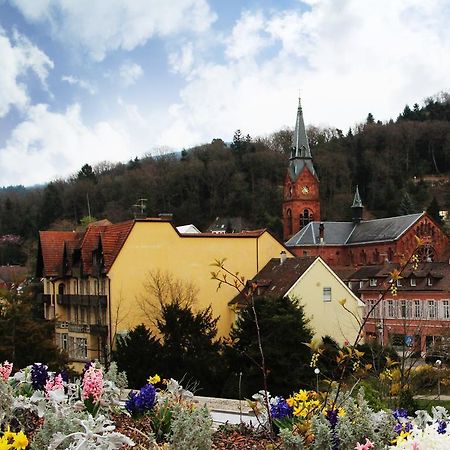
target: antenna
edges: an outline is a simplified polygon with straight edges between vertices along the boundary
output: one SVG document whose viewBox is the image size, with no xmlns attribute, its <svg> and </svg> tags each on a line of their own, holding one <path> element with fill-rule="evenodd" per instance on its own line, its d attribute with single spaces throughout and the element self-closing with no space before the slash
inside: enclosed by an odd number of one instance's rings
<svg viewBox="0 0 450 450">
<path fill-rule="evenodd" d="M 146 198 L 139 198 L 133 206 L 133 207 L 135 210 L 135 218 L 137 215 L 144 216 L 144 212 L 146 209 L 146 203 L 148 199 Z"/>
</svg>

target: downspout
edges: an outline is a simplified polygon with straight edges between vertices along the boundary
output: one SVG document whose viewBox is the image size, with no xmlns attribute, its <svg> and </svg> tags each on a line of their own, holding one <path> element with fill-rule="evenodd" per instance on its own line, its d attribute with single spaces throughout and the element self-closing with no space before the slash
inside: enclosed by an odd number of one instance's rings
<svg viewBox="0 0 450 450">
<path fill-rule="evenodd" d="M 108 355 L 107 359 L 109 359 L 111 354 L 112 354 L 112 323 L 111 302 L 111 289 L 110 285 L 111 281 L 107 275 L 106 278 L 108 281 L 108 296 L 107 307 L 109 312 L 108 315 L 109 325 L 108 323 L 109 351 L 110 355 Z"/>
</svg>

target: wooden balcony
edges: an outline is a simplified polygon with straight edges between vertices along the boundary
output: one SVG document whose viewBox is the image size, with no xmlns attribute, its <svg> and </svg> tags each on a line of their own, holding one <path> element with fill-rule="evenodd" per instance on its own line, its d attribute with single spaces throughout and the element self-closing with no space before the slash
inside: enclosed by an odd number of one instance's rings
<svg viewBox="0 0 450 450">
<path fill-rule="evenodd" d="M 55 297 L 57 297 L 57 304 L 60 305 L 90 306 L 99 307 L 106 307 L 107 303 L 107 295 L 90 295 L 68 294 L 59 294 Z"/>
<path fill-rule="evenodd" d="M 38 296 L 38 301 L 44 304 L 46 304 L 50 305 L 51 303 L 51 296 L 52 295 L 48 294 L 39 293 Z"/>
<path fill-rule="evenodd" d="M 108 328 L 106 325 L 94 324 L 82 324 L 60 321 L 56 321 L 55 328 L 60 332 L 65 330 L 70 333 L 78 333 L 89 334 L 99 336 L 106 336 L 108 332 Z"/>
</svg>

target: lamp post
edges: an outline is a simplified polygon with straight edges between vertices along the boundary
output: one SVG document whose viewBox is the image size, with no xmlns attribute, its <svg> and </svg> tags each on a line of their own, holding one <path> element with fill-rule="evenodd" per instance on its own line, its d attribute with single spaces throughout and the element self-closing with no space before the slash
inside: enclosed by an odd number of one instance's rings
<svg viewBox="0 0 450 450">
<path fill-rule="evenodd" d="M 435 363 L 436 366 L 438 370 L 438 378 L 437 382 L 438 394 L 438 400 L 440 400 L 440 370 L 442 362 L 440 359 L 437 359 Z"/>
<path fill-rule="evenodd" d="M 319 390 L 319 379 L 320 369 L 315 367 L 314 372 L 316 375 L 316 391 L 318 394 Z"/>
</svg>

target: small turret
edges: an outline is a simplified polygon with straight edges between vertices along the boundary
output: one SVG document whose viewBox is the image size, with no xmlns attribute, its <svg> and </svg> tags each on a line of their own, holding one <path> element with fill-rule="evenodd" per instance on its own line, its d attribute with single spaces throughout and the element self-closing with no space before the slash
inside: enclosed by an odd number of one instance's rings
<svg viewBox="0 0 450 450">
<path fill-rule="evenodd" d="M 360 196 L 358 186 L 356 186 L 356 189 L 352 206 L 351 207 L 353 212 L 352 217 L 353 223 L 359 223 L 362 221 L 363 213 L 363 209 L 364 209 Z"/>
</svg>

